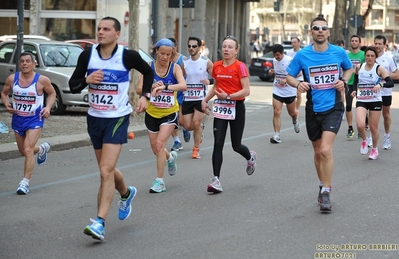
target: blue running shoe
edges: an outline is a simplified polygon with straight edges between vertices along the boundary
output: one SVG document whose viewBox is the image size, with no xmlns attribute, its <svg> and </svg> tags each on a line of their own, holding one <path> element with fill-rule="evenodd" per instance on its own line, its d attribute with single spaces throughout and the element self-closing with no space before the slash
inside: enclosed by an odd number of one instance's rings
<svg viewBox="0 0 399 259">
<path fill-rule="evenodd" d="M 92 222 L 92 224 L 85 227 L 83 233 L 90 236 L 94 239 L 96 239 L 102 241 L 104 240 L 105 230 L 103 224 L 96 219 L 96 220 L 90 218 L 90 219 Z"/>
<path fill-rule="evenodd" d="M 40 147 L 39 151 L 37 155 L 37 164 L 40 165 L 46 162 L 47 158 L 47 153 L 50 151 L 51 147 L 50 143 L 49 142 L 45 142 L 41 144 Z"/>
<path fill-rule="evenodd" d="M 183 149 L 183 147 L 181 143 L 182 142 L 176 141 L 175 140 L 173 147 L 172 146 L 171 151 L 178 151 Z"/>
<path fill-rule="evenodd" d="M 134 199 L 137 192 L 137 190 L 136 188 L 132 186 L 128 186 L 130 193 L 129 197 L 125 199 L 124 198 L 120 198 L 119 205 L 118 217 L 120 220 L 124 220 L 128 218 L 130 216 L 131 210 L 131 203 L 133 199 Z"/>
<path fill-rule="evenodd" d="M 185 142 L 189 142 L 191 137 L 191 133 L 187 130 L 183 128 L 183 134 Z"/>
</svg>

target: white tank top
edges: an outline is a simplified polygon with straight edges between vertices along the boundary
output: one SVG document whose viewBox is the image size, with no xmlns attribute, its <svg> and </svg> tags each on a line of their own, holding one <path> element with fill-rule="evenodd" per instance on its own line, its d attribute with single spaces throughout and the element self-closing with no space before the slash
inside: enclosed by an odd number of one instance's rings
<svg viewBox="0 0 399 259">
<path fill-rule="evenodd" d="M 123 64 L 123 58 L 124 46 L 118 45 L 117 51 L 108 59 L 102 59 L 99 54 L 96 48 L 98 44 L 92 46 L 90 59 L 87 70 L 88 75 L 100 69 L 102 69 L 104 76 L 103 80 L 99 85 L 91 84 L 89 86 L 89 101 L 90 107 L 88 111 L 88 114 L 95 117 L 104 118 L 115 118 L 124 116 L 132 112 L 132 108 L 129 102 L 129 96 L 128 89 L 129 91 L 130 74 Z"/>
<path fill-rule="evenodd" d="M 392 56 L 385 52 L 382 56 L 376 58 L 376 63 L 377 63 L 381 66 L 390 74 L 396 70 L 397 68 Z M 381 91 L 382 96 L 391 96 L 392 94 L 392 88 L 383 88 Z"/>
<path fill-rule="evenodd" d="M 206 86 L 200 82 L 202 80 L 210 78 L 207 71 L 207 65 L 208 59 L 205 57 L 200 57 L 195 61 L 190 58 L 189 59 L 183 60 L 184 64 L 184 68 L 186 75 L 185 80 L 187 85 L 187 89 L 185 92 L 185 97 L 184 101 L 192 101 L 201 100 L 205 98 L 206 92 Z"/>
<path fill-rule="evenodd" d="M 280 97 L 291 97 L 296 96 L 296 93 L 297 89 L 288 85 L 287 83 L 281 84 L 281 81 L 286 79 L 287 75 L 287 71 L 286 70 L 289 64 L 291 63 L 292 59 L 289 55 L 284 55 L 283 59 L 280 61 L 275 60 L 277 59 L 273 59 L 273 61 L 275 77 L 273 84 L 273 93 Z"/>
<path fill-rule="evenodd" d="M 44 94 L 39 95 L 37 92 L 37 85 L 40 74 L 36 73 L 30 85 L 25 87 L 19 86 L 19 80 L 20 72 L 14 74 L 14 83 L 12 87 L 12 105 L 15 110 L 17 110 L 17 114 L 24 117 L 31 116 L 36 116 L 39 118 L 40 114 L 39 113 L 43 107 L 44 99 Z"/>
<path fill-rule="evenodd" d="M 381 91 L 376 92 L 375 94 L 372 90 L 376 84 L 377 85 L 381 80 L 381 79 L 377 73 L 377 69 L 379 65 L 375 63 L 371 70 L 368 71 L 365 69 L 366 65 L 362 64 L 358 73 L 357 97 L 357 102 L 373 102 L 382 101 L 381 92 Z"/>
</svg>

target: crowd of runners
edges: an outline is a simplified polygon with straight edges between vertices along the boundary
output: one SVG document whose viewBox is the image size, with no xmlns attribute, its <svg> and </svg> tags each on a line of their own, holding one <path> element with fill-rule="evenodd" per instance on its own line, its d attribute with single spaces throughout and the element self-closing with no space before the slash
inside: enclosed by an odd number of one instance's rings
<svg viewBox="0 0 399 259">
<path fill-rule="evenodd" d="M 120 33 L 120 22 L 112 17 L 105 17 L 99 23 L 97 33 L 98 43 L 93 48 L 83 51 L 69 83 L 71 92 L 78 93 L 88 86 L 90 107 L 87 116 L 88 132 L 94 148 L 101 178 L 98 200 L 97 216 L 84 229 L 84 233 L 102 241 L 105 233 L 105 223 L 116 188 L 120 195 L 118 219 L 126 220 L 131 212 L 131 204 L 137 192 L 136 188 L 125 183 L 122 173 L 116 166 L 122 145 L 127 142 L 127 133 L 130 113 L 134 112 L 129 102 L 128 89 L 131 69 L 137 69 L 141 75 L 136 91 L 140 96 L 135 112 L 145 112 L 145 125 L 148 130 L 149 144 L 156 158 L 156 177 L 149 189 L 150 194 L 166 192 L 164 177 L 165 166 L 172 177 L 178 172 L 178 151 L 184 149 L 178 133 L 180 128 L 186 143 L 193 139 L 191 159 L 201 159 L 200 147 L 204 136 L 204 117 L 213 114 L 213 143 L 212 163 L 213 173 L 206 191 L 217 194 L 223 191 L 220 179 L 223 157 L 224 140 L 229 126 L 233 150 L 243 157 L 246 174 L 251 175 L 255 172 L 257 154 L 242 143 L 245 121 L 245 97 L 251 93 L 247 66 L 236 58 L 241 46 L 235 36 L 226 36 L 222 41 L 221 53 L 222 59 L 214 63 L 206 57 L 209 52 L 204 41 L 197 37 L 187 38 L 188 57 L 178 52 L 176 40 L 172 38 L 163 38 L 154 45 L 156 60 L 146 63 L 136 51 L 127 49 L 117 44 Z M 345 51 L 342 47 L 328 43 L 330 32 L 326 19 L 318 17 L 311 22 L 312 45 L 299 49 L 299 38 L 292 38 L 293 49 L 285 53 L 282 45 L 277 44 L 272 47 L 274 68 L 269 73 L 274 74 L 273 91 L 273 123 L 274 133 L 269 142 L 276 144 L 281 143 L 281 113 L 284 102 L 296 133 L 300 133 L 299 110 L 303 93 L 306 93 L 305 119 L 307 134 L 312 143 L 315 167 L 319 182 L 318 203 L 321 211 L 331 211 L 330 195 L 333 170 L 333 145 L 345 112 L 348 125 L 347 139 L 355 136 L 352 112 L 352 101 L 356 97 L 356 122 L 361 154 L 369 154 L 369 159 L 374 160 L 378 158 L 378 142 L 379 138 L 378 123 L 382 114 L 384 122 L 384 149 L 391 149 L 390 129 L 393 79 L 399 79 L 399 72 L 393 59 L 385 50 L 387 43 L 383 35 L 375 36 L 374 45 L 362 49 L 360 36 L 351 36 L 351 51 Z M 19 63 L 21 71 L 8 77 L 1 97 L 8 111 L 13 114 L 12 123 L 20 153 L 25 157 L 24 176 L 17 189 L 17 194 L 28 194 L 30 180 L 34 167 L 34 154 L 38 153 L 37 164 L 43 164 L 52 145 L 46 142 L 36 147 L 43 126 L 43 122 L 50 114 L 49 108 L 55 99 L 55 93 L 47 77 L 39 75 L 33 71 L 36 63 L 34 55 L 25 51 L 20 57 Z M 166 147 L 169 137 L 173 137 L 173 147 Z M 43 106 L 44 92 L 48 95 L 47 106 Z M 13 104 L 8 101 L 9 93 L 13 94 Z M 370 129 L 371 134 L 367 138 L 366 129 Z M 28 101 L 24 95 L 31 96 Z M 212 106 L 207 105 L 213 99 Z"/>
</svg>

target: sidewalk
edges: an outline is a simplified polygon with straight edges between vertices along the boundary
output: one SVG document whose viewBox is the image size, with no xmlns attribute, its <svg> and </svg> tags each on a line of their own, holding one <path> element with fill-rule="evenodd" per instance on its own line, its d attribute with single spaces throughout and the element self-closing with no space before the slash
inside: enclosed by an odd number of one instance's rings
<svg viewBox="0 0 399 259">
<path fill-rule="evenodd" d="M 52 151 L 60 151 L 65 150 L 87 146 L 91 145 L 91 142 L 88 133 L 81 133 L 83 134 L 70 135 L 66 135 L 53 137 L 43 138 L 39 138 L 38 144 L 44 143 L 42 142 L 47 141 L 52 145 Z M 0 161 L 8 160 L 9 159 L 13 159 L 21 157 L 15 142 L 13 143 L 0 144 Z M 135 137 L 143 136 L 147 135 L 147 130 L 144 124 L 142 125 L 130 126 L 128 130 L 130 132 L 134 132 Z"/>
</svg>

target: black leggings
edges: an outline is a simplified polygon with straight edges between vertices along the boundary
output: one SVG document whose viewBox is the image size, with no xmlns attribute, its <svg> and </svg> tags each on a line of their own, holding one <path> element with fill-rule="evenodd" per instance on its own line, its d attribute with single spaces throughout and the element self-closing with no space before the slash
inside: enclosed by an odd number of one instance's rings
<svg viewBox="0 0 399 259">
<path fill-rule="evenodd" d="M 241 144 L 241 142 L 245 125 L 245 106 L 243 101 L 236 101 L 236 115 L 235 120 L 226 120 L 214 118 L 213 124 L 214 130 L 213 129 L 214 137 L 214 148 L 213 152 L 212 159 L 213 170 L 214 176 L 220 177 L 220 173 L 223 160 L 223 150 L 227 129 L 228 124 L 230 124 L 230 131 L 232 147 L 234 151 L 240 154 L 248 160 L 252 158 L 249 150 L 247 146 Z"/>
<path fill-rule="evenodd" d="M 352 106 L 353 98 L 351 95 L 351 94 L 355 89 L 353 85 L 348 85 L 348 88 L 346 92 L 345 91 L 346 107 L 346 112 L 350 112 L 352 110 Z"/>
</svg>

